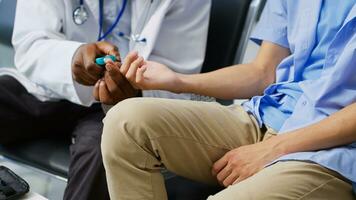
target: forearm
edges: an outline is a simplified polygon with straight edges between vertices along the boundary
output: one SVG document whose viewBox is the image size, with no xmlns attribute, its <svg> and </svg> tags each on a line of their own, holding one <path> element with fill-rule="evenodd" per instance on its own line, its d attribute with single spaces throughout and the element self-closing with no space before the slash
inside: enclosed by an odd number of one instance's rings
<svg viewBox="0 0 356 200">
<path fill-rule="evenodd" d="M 138 70 L 132 82 L 142 89 L 155 90 L 166 90 L 177 93 L 193 93 L 224 99 L 249 98 L 262 94 L 264 90 L 267 86 L 275 81 L 276 69 L 280 62 L 290 54 L 290 50 L 270 42 L 263 42 L 259 51 L 256 57 L 251 63 L 232 66 L 228 67 L 208 73 L 189 75 L 177 73 L 170 70 L 166 66 L 156 62 L 147 61 L 141 65 L 141 61 L 131 62 L 126 61 L 132 70 L 134 71 Z"/>
<path fill-rule="evenodd" d="M 194 75 L 180 75 L 180 80 L 181 84 L 178 85 L 179 91 L 177 92 L 189 92 L 225 99 L 251 98 L 251 97 L 262 94 L 264 90 L 267 86 L 275 81 L 275 74 L 276 68 L 283 59 L 290 55 L 289 49 L 280 46 L 273 43 L 264 41 L 256 57 L 253 62 L 247 64 L 243 64 L 225 68 L 213 72 Z"/>
<path fill-rule="evenodd" d="M 271 73 L 265 72 L 262 67 L 256 66 L 258 64 L 252 63 L 247 64 L 243 64 L 225 68 L 215 71 L 207 73 L 190 75 L 179 74 L 179 83 L 176 88 L 178 92 L 185 93 L 194 93 L 224 99 L 251 98 L 253 96 L 261 94 L 267 85 L 274 81 L 274 77 L 271 77 Z"/>
<path fill-rule="evenodd" d="M 315 124 L 299 129 L 295 131 L 277 136 L 273 138 L 267 142 L 271 142 L 273 147 L 275 148 L 283 154 L 287 154 L 297 152 L 312 151 L 324 149 L 350 144 L 356 141 L 356 103 L 353 103 L 345 108 L 321 121 Z"/>
</svg>

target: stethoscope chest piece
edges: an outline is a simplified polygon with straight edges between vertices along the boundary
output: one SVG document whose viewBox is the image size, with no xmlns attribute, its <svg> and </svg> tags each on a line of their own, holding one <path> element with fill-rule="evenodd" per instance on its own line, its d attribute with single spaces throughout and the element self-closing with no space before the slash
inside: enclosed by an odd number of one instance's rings
<svg viewBox="0 0 356 200">
<path fill-rule="evenodd" d="M 88 17 L 88 13 L 83 5 L 80 6 L 73 11 L 73 20 L 76 25 L 81 25 L 85 23 L 87 21 Z"/>
</svg>

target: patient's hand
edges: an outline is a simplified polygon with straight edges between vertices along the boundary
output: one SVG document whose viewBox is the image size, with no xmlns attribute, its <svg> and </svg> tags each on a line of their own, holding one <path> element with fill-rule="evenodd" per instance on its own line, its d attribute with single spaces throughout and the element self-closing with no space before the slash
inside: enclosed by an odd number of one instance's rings
<svg viewBox="0 0 356 200">
<path fill-rule="evenodd" d="M 178 83 L 179 85 L 179 78 L 178 74 L 174 72 L 166 66 L 157 62 L 150 61 L 146 61 L 141 57 L 139 57 L 135 52 L 129 54 L 125 60 L 120 70 L 130 82 L 133 86 L 139 89 L 146 90 L 166 90 L 174 92 L 179 92 L 175 90 Z"/>
<path fill-rule="evenodd" d="M 214 163 L 212 169 L 212 173 L 217 179 L 220 184 L 226 187 L 240 182 L 252 176 L 261 170 L 267 165 L 281 156 L 285 155 L 284 149 L 280 148 L 279 145 L 281 144 L 279 136 L 275 136 L 270 139 L 260 142 L 253 144 L 242 146 L 229 151 L 224 156 Z"/>
</svg>

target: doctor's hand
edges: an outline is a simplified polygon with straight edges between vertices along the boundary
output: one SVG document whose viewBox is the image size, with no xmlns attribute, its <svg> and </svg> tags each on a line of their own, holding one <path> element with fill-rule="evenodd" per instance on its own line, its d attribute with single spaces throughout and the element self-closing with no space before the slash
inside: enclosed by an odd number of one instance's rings
<svg viewBox="0 0 356 200">
<path fill-rule="evenodd" d="M 116 62 L 108 61 L 105 66 L 106 70 L 103 78 L 98 80 L 94 87 L 93 94 L 94 98 L 104 104 L 109 105 L 113 105 L 117 103 L 122 100 L 132 97 L 136 97 L 139 91 L 133 87 L 127 79 L 121 74 L 120 69 L 120 63 Z"/>
<path fill-rule="evenodd" d="M 135 88 L 143 90 L 165 90 L 173 92 L 180 93 L 177 90 L 177 86 L 180 82 L 179 75 L 178 73 L 174 72 L 166 66 L 157 62 L 150 61 L 146 61 L 141 57 L 137 55 L 137 52 L 131 52 L 125 59 L 120 69 L 121 73 L 124 74 L 127 79 Z"/>
<path fill-rule="evenodd" d="M 94 85 L 97 81 L 103 77 L 104 72 L 104 68 L 99 66 L 95 62 L 95 58 L 106 55 L 115 55 L 117 59 L 120 63 L 120 56 L 117 47 L 107 42 L 95 42 L 97 43 L 85 44 L 79 47 L 75 53 L 72 60 L 72 75 L 74 80 L 81 84 L 86 85 Z"/>
</svg>

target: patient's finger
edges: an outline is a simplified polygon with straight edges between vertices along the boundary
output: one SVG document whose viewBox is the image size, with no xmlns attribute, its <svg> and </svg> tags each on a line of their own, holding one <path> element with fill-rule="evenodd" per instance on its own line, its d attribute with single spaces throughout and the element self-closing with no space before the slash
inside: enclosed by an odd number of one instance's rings
<svg viewBox="0 0 356 200">
<path fill-rule="evenodd" d="M 135 83 L 136 79 L 136 73 L 138 68 L 142 66 L 143 62 L 144 61 L 142 57 L 140 57 L 133 62 L 128 70 L 128 71 L 125 76 L 126 76 L 126 77 L 131 83 Z"/>
<path fill-rule="evenodd" d="M 125 59 L 124 62 L 120 68 L 121 73 L 124 75 L 126 75 L 127 72 L 130 67 L 131 63 L 135 61 L 137 59 L 138 55 L 138 53 L 136 52 L 132 52 L 128 54 Z"/>
<path fill-rule="evenodd" d="M 136 82 L 141 88 L 142 86 L 143 85 L 139 85 L 143 83 L 144 79 L 144 74 L 147 68 L 147 65 L 144 65 L 138 69 L 136 75 Z M 142 87 L 141 89 L 143 89 Z"/>
</svg>

